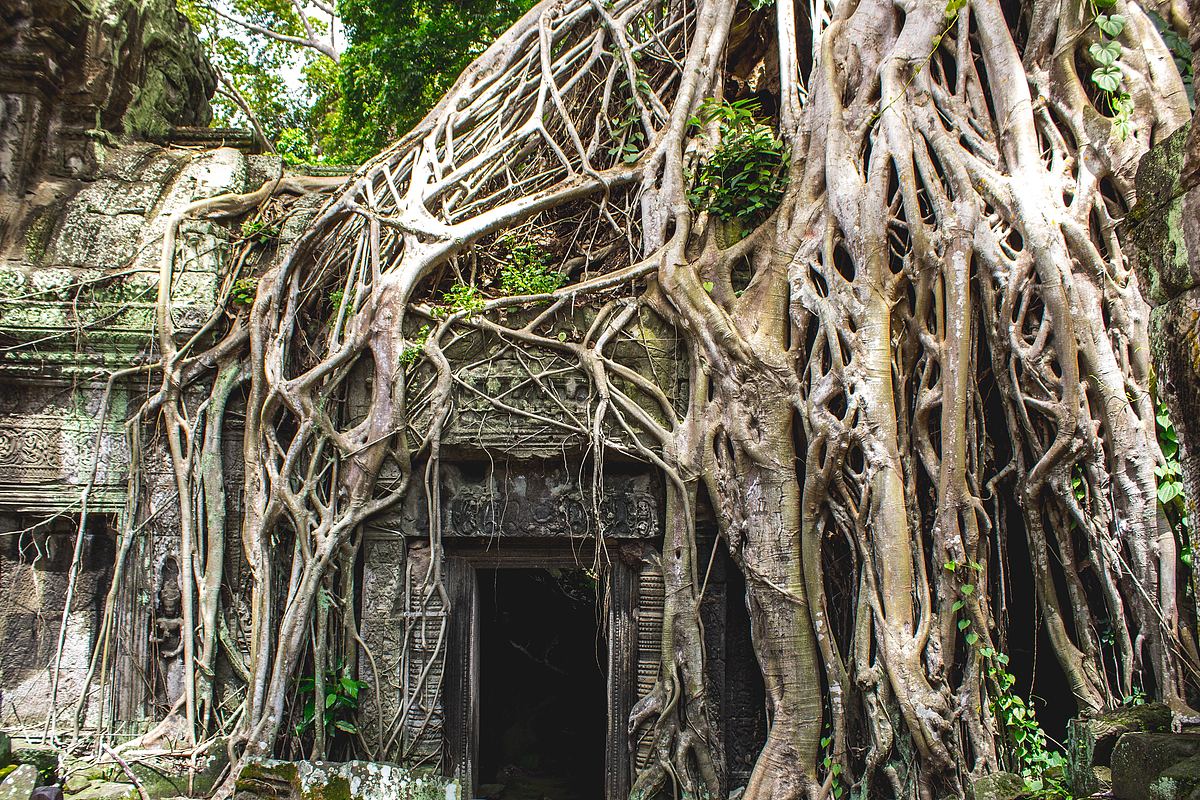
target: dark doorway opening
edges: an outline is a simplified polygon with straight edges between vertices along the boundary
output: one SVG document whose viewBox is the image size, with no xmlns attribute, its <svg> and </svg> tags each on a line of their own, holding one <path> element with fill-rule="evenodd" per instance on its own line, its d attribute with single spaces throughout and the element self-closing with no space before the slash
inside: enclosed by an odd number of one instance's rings
<svg viewBox="0 0 1200 800">
<path fill-rule="evenodd" d="M 479 774 L 477 795 L 495 800 L 602 800 L 604 793 L 604 766 L 607 712 L 604 642 L 599 633 L 596 582 L 581 570 L 551 569 L 478 569 L 480 640 Z"/>
</svg>

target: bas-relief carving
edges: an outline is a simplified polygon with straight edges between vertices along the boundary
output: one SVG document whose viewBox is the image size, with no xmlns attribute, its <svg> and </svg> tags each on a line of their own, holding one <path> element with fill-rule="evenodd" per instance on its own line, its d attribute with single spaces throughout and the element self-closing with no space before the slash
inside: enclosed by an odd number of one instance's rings
<svg viewBox="0 0 1200 800">
<path fill-rule="evenodd" d="M 651 538 L 661 533 L 661 488 L 657 478 L 647 472 L 619 474 L 605 473 L 602 494 L 594 498 L 589 475 L 582 478 L 560 466 L 517 462 L 488 470 L 482 477 L 452 466 L 442 467 L 443 537 L 483 537 L 576 538 L 600 535 L 615 538 Z M 398 516 L 382 524 L 407 536 L 424 537 L 428 533 L 427 508 L 423 488 L 419 487 L 410 492 Z"/>
<path fill-rule="evenodd" d="M 615 537 L 650 537 L 658 531 L 657 503 L 655 497 L 646 492 L 634 490 L 605 496 L 600 500 L 598 510 L 588 506 L 582 493 L 533 498 L 506 496 L 489 487 L 462 487 L 448 500 L 450 527 L 445 533 L 452 536 L 582 537 L 594 534 L 596 520 L 603 535 Z"/>
<path fill-rule="evenodd" d="M 363 737 L 381 759 L 415 762 L 437 759 L 439 752 L 443 711 L 440 698 L 446 644 L 442 628 L 446 614 L 440 592 L 426 580 L 430 572 L 430 553 L 427 541 L 409 541 L 369 528 L 364 538 L 364 564 L 360 637 L 364 647 L 360 664 L 360 676 L 373 689 L 366 695 L 360 715 Z M 410 709 L 402 719 L 401 709 Z"/>
<path fill-rule="evenodd" d="M 574 362 L 550 351 L 536 349 L 516 355 L 508 343 L 480 333 L 461 336 L 446 351 L 454 372 L 453 409 L 441 437 L 442 446 L 462 452 L 525 459 L 550 459 L 587 452 L 592 443 L 588 434 L 597 399 L 590 376 Z M 674 330 L 648 310 L 628 329 L 628 336 L 612 343 L 607 355 L 651 380 L 680 416 L 686 411 L 688 361 L 685 346 Z M 427 364 L 410 374 L 410 407 L 418 410 L 409 424 L 417 439 L 430 428 L 428 394 L 433 384 Z M 658 399 L 617 377 L 614 384 L 657 421 L 666 424 Z M 596 308 L 581 306 L 555 325 L 558 330 L 582 335 L 595 321 Z M 602 427 L 605 438 L 633 452 L 628 432 L 610 418 Z"/>
<path fill-rule="evenodd" d="M 78 508 L 83 487 L 92 479 L 94 465 L 93 510 L 114 511 L 120 508 L 119 495 L 124 494 L 126 447 L 122 424 L 126 404 L 124 390 L 115 390 L 110 397 L 109 414 L 102 427 L 99 416 L 103 390 L 97 387 L 73 387 L 50 384 L 0 385 L 0 507 L 25 512 L 41 511 L 50 514 Z"/>
</svg>

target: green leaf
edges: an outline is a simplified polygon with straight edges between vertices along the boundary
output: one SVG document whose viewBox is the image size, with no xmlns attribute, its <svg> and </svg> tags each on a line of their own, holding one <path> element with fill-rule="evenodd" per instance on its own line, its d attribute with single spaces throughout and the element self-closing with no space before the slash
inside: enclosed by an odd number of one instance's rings
<svg viewBox="0 0 1200 800">
<path fill-rule="evenodd" d="M 348 734 L 357 734 L 358 730 L 357 726 L 348 721 L 343 720 L 334 721 L 334 727 Z"/>
<path fill-rule="evenodd" d="M 1122 48 L 1119 42 L 1115 41 L 1108 41 L 1102 44 L 1098 43 L 1091 44 L 1088 51 L 1094 62 L 1101 66 L 1109 66 L 1114 64 L 1120 56 Z"/>
<path fill-rule="evenodd" d="M 714 283 L 711 281 L 705 281 L 703 284 L 704 291 L 711 294 L 714 289 Z"/>
<path fill-rule="evenodd" d="M 325 708 L 327 709 L 331 707 L 336 703 L 338 699 L 338 695 L 335 693 L 327 693 L 325 699 Z"/>
<path fill-rule="evenodd" d="M 968 619 L 962 619 L 957 622 L 957 626 L 960 631 L 966 629 L 971 625 L 971 621 Z"/>
<path fill-rule="evenodd" d="M 957 612 L 961 610 L 965 605 L 964 601 L 960 600 L 956 600 L 952 605 L 952 612 Z"/>
<path fill-rule="evenodd" d="M 973 645 L 979 640 L 978 634 L 971 632 L 965 635 L 965 640 L 968 645 Z"/>
<path fill-rule="evenodd" d="M 1181 494 L 1179 487 L 1179 483 L 1173 481 L 1160 484 L 1157 492 L 1159 501 L 1165 505 L 1169 503 Z"/>
<path fill-rule="evenodd" d="M 975 588 L 973 584 L 964 584 L 961 588 L 962 594 L 969 596 L 973 595 Z"/>
<path fill-rule="evenodd" d="M 1091 79 L 1101 90 L 1112 93 L 1118 91 L 1122 76 L 1120 70 L 1114 65 L 1098 67 L 1098 68 L 1092 72 Z"/>
<path fill-rule="evenodd" d="M 1114 38 L 1120 36 L 1124 29 L 1126 24 L 1126 20 L 1124 16 L 1120 14 L 1114 14 L 1112 15 L 1100 15 L 1096 17 L 1096 23 L 1098 28 L 1106 35 Z"/>
</svg>

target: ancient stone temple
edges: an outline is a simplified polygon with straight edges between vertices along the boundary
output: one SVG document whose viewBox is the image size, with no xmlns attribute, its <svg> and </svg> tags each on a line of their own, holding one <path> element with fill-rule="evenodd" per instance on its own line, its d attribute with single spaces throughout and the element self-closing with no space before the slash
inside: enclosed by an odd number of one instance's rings
<svg viewBox="0 0 1200 800">
<path fill-rule="evenodd" d="M 151 396 L 161 240 L 174 215 L 197 199 L 249 191 L 284 173 L 278 158 L 256 153 L 246 134 L 204 128 L 214 80 L 192 35 L 169 1 L 137 5 L 114 0 L 89 18 L 62 0 L 6 4 L 0 17 L 0 727 L 14 734 L 103 729 L 134 736 L 153 726 L 181 699 L 181 552 L 170 468 L 157 432 L 126 423 Z M 454 419 L 443 438 L 437 498 L 420 486 L 363 531 L 353 595 L 360 638 L 345 671 L 366 686 L 352 723 L 357 736 L 342 755 L 430 767 L 479 793 L 496 784 L 539 781 L 557 797 L 624 798 L 638 763 L 650 758 L 646 741 L 629 741 L 629 713 L 653 685 L 659 665 L 664 584 L 659 561 L 665 511 L 664 488 L 656 471 L 638 460 L 592 453 L 588 441 L 555 421 L 586 412 L 586 387 L 548 363 L 534 368 L 483 335 L 451 350 L 458 376 Z M 752 649 L 742 580 L 710 526 L 702 541 L 707 668 L 732 786 L 743 784 L 765 735 L 764 691 Z M 236 220 L 187 219 L 178 237 L 170 312 L 178 337 L 203 336 L 223 291 L 283 254 L 325 198 L 314 194 L 291 199 L 285 224 L 260 241 Z M 246 679 L 248 574 L 235 556 L 226 554 L 221 589 L 224 611 L 217 693 L 232 697 Z M 619 361 L 653 380 L 673 402 L 684 396 L 686 359 L 675 333 L 647 316 L 639 345 L 617 350 Z M 237 431 L 226 437 L 222 462 L 229 538 L 239 535 L 241 481 Z M 445 558 L 434 564 L 430 555 L 431 516 L 436 514 Z M 151 454 L 149 471 L 131 474 L 132 447 Z M 575 324 L 587 326 L 590 312 L 581 308 Z"/>
</svg>

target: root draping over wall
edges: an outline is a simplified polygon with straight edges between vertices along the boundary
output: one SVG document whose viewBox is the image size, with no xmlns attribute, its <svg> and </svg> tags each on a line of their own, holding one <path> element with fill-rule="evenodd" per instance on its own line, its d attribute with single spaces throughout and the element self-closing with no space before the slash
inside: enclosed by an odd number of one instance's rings
<svg viewBox="0 0 1200 800">
<path fill-rule="evenodd" d="M 769 732 L 744 797 L 783 800 L 867 787 L 871 796 L 944 797 L 984 772 L 1040 770 L 1048 757 L 1011 706 L 1008 631 L 1041 624 L 1080 711 L 1111 707 L 1139 688 L 1183 711 L 1196 680 L 1195 609 L 1177 553 L 1189 544 L 1158 510 L 1146 308 L 1124 254 L 1121 229 L 1139 156 L 1189 117 L 1180 77 L 1144 6 L 1117 0 L 1118 33 L 1072 3 L 969 1 L 737 4 L 720 0 L 556 0 L 538 5 L 480 57 L 417 128 L 358 172 L 284 257 L 259 278 L 251 307 L 229 304 L 226 335 L 207 353 L 170 336 L 171 237 L 163 252 L 161 389 L 145 413 L 160 415 L 182 504 L 186 701 L 177 712 L 195 737 L 233 727 L 237 753 L 271 753 L 289 724 L 288 702 L 302 665 L 318 682 L 357 656 L 352 570 L 361 526 L 420 484 L 429 500 L 428 603 L 444 607 L 438 492 L 442 436 L 464 382 L 452 350 L 471 336 L 488 336 L 516 358 L 549 400 L 534 410 L 481 390 L 493 407 L 572 432 L 589 443 L 595 489 L 608 451 L 654 464 L 668 488 L 662 563 L 666 589 L 659 683 L 632 712 L 630 735 L 650 737 L 653 756 L 635 780 L 635 797 L 674 787 L 685 797 L 722 797 L 727 779 L 705 686 L 699 605 L 706 565 L 696 561 L 696 508 L 710 504 L 724 542 L 742 573 L 768 702 Z M 214 704 L 212 668 L 220 644 L 223 549 L 240 548 L 254 578 L 246 695 L 236 703 Z M 687 340 L 687 397 L 676 398 L 613 353 L 663 321 Z M 246 394 L 242 530 L 226 531 L 219 469 L 223 420 L 234 391 Z M 587 388 L 584 414 L 552 410 L 556 371 L 570 372 Z M 1092 80 L 1091 45 L 1120 44 L 1116 90 Z M 1036 594 L 1036 620 L 1008 615 L 1012 592 Z M 1007 554 L 1018 536 L 1029 561 L 1015 568 Z M 594 309 L 586 326 L 565 323 L 580 305 Z M 319 711 L 311 747 L 327 748 Z M 212 382 L 202 398 L 187 390 L 200 377 Z"/>
</svg>

